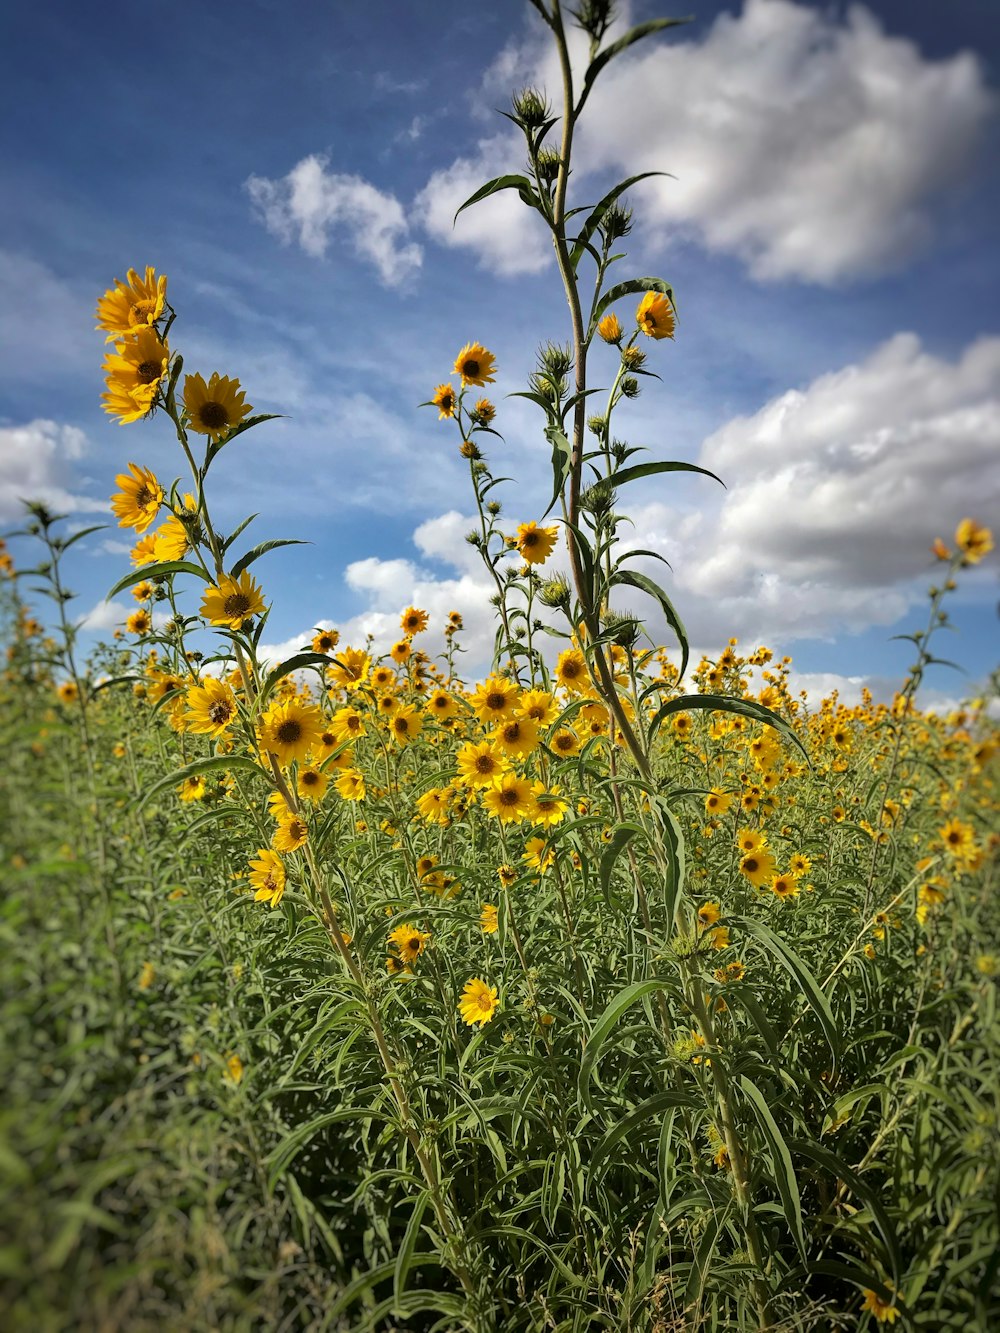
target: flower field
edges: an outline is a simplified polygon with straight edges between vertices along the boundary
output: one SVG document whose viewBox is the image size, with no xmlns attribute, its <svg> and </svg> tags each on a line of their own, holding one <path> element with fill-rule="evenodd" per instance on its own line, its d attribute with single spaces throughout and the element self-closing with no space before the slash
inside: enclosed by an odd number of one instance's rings
<svg viewBox="0 0 1000 1333">
<path fill-rule="evenodd" d="M 247 522 L 224 532 L 213 517 L 214 461 L 271 418 L 253 409 L 253 386 L 184 359 L 184 297 L 152 266 L 114 280 L 97 304 L 108 415 L 127 429 L 110 511 L 134 546 L 114 590 L 135 605 L 113 641 L 84 653 L 70 589 L 80 532 L 37 502 L 0 552 L 2 893 L 0 1260 L 5 1328 L 16 1330 L 437 1330 L 441 1333 L 853 1329 L 989 1330 L 1000 1326 L 999 679 L 951 713 L 928 712 L 920 696 L 961 578 L 992 553 L 991 532 L 973 516 L 934 543 L 925 620 L 912 636 L 913 664 L 891 701 L 816 699 L 795 691 L 781 647 L 731 641 L 710 657 L 691 654 L 682 616 L 630 540 L 630 485 L 702 468 L 641 453 L 624 441 L 630 400 L 657 387 L 681 327 L 672 285 L 656 277 L 617 277 L 631 223 L 624 181 L 598 203 L 569 200 L 573 135 L 593 82 L 619 53 L 672 21 L 652 21 L 609 43 L 607 5 L 538 0 L 565 78 L 557 109 L 533 88 L 515 94 L 509 115 L 524 134 L 527 169 L 488 182 L 467 204 L 513 189 L 551 235 L 569 312 L 562 342 L 543 342 L 528 386 L 509 385 L 489 344 L 488 313 L 418 410 L 436 414 L 442 445 L 464 458 L 478 524 L 467 536 L 490 576 L 497 629 L 492 663 L 466 673 L 462 611 L 435 625 L 421 606 L 400 606 L 399 639 L 385 651 L 324 626 L 280 662 L 260 650 L 270 611 L 282 594 L 266 558 L 288 540 L 253 544 Z M 516 526 L 504 516 L 503 397 L 518 391 L 535 407 L 549 511 Z M 587 35 L 590 63 L 574 74 L 566 42 L 570 23 Z"/>
</svg>

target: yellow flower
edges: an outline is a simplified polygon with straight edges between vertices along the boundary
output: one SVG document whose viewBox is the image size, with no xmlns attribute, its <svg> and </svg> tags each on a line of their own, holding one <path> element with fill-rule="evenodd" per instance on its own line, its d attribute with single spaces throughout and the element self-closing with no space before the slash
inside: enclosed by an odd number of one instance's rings
<svg viewBox="0 0 1000 1333">
<path fill-rule="evenodd" d="M 111 496 L 111 507 L 118 519 L 118 526 L 132 528 L 138 533 L 144 532 L 154 520 L 164 497 L 164 491 L 153 472 L 133 463 L 128 463 L 129 473 L 117 475 L 115 479 L 120 491 Z"/>
<path fill-rule="evenodd" d="M 493 786 L 486 790 L 483 799 L 483 803 L 488 812 L 503 823 L 519 822 L 528 817 L 532 808 L 532 785 L 529 780 L 518 776 L 510 771 L 497 779 Z"/>
<path fill-rule="evenodd" d="M 863 1289 L 864 1299 L 862 1310 L 873 1314 L 877 1322 L 885 1322 L 894 1323 L 900 1312 L 893 1301 L 886 1302 L 875 1291 L 868 1289 Z"/>
<path fill-rule="evenodd" d="M 241 1082 L 244 1071 L 244 1065 L 239 1055 L 235 1053 L 231 1053 L 226 1060 L 226 1069 L 224 1077 L 235 1085 L 237 1085 Z"/>
<path fill-rule="evenodd" d="M 177 786 L 177 793 L 180 800 L 185 803 L 203 800 L 206 793 L 206 786 L 204 777 L 199 774 L 190 776 Z"/>
<path fill-rule="evenodd" d="M 636 311 L 636 319 L 639 329 L 646 335 L 658 340 L 668 337 L 672 338 L 674 334 L 675 318 L 671 303 L 665 295 L 657 292 L 647 292 L 643 297 Z"/>
<path fill-rule="evenodd" d="M 106 400 L 105 409 L 110 415 L 122 415 L 117 405 L 121 392 L 128 394 L 141 416 L 150 410 L 163 380 L 167 373 L 169 361 L 169 350 L 154 328 L 142 327 L 124 340 L 115 343 L 114 350 L 106 355 L 102 368 L 107 376 L 106 382 L 109 391 L 108 400 L 115 394 L 115 405 Z"/>
<path fill-rule="evenodd" d="M 546 847 L 546 839 L 542 837 L 533 837 L 526 842 L 522 859 L 533 869 L 543 873 L 554 864 L 555 856 L 554 850 Z"/>
<path fill-rule="evenodd" d="M 329 781 L 328 776 L 317 768 L 307 767 L 299 769 L 297 777 L 297 792 L 304 799 L 314 802 L 321 800 L 327 788 Z"/>
<path fill-rule="evenodd" d="M 130 559 L 133 566 L 139 568 L 157 561 L 156 548 L 157 539 L 155 533 L 146 533 L 136 544 L 130 553 Z"/>
<path fill-rule="evenodd" d="M 285 703 L 274 705 L 261 716 L 259 727 L 260 743 L 262 748 L 275 756 L 282 767 L 287 767 L 293 760 L 304 761 L 310 750 L 317 746 L 324 728 L 324 719 L 319 709 L 311 705 L 305 705 L 293 699 Z"/>
<path fill-rule="evenodd" d="M 495 356 L 479 343 L 468 343 L 463 347 L 454 364 L 454 372 L 462 377 L 463 387 L 474 385 L 480 387 L 495 380 Z"/>
<path fill-rule="evenodd" d="M 498 991 L 479 978 L 472 978 L 465 984 L 458 1009 L 463 1020 L 468 1026 L 482 1025 L 492 1020 L 498 1008 Z"/>
<path fill-rule="evenodd" d="M 547 789 L 542 782 L 534 782 L 532 789 L 534 807 L 530 817 L 532 825 L 548 828 L 553 827 L 563 821 L 570 805 L 558 786 Z"/>
<path fill-rule="evenodd" d="M 445 383 L 436 387 L 430 403 L 439 408 L 439 419 L 448 419 L 454 416 L 456 401 L 454 389 L 451 384 Z"/>
<path fill-rule="evenodd" d="M 600 337 L 608 344 L 618 344 L 621 340 L 623 332 L 617 315 L 612 312 L 604 316 L 597 325 L 597 331 Z"/>
<path fill-rule="evenodd" d="M 584 694 L 591 684 L 583 654 L 579 649 L 571 648 L 563 651 L 557 659 L 555 677 L 559 684 L 571 694 Z"/>
<path fill-rule="evenodd" d="M 183 522 L 172 514 L 165 522 L 158 527 L 152 535 L 154 543 L 153 548 L 154 557 L 157 562 L 167 562 L 181 560 L 190 548 L 188 533 Z"/>
<path fill-rule="evenodd" d="M 459 783 L 474 788 L 484 788 L 492 786 L 494 782 L 510 769 L 509 761 L 497 745 L 489 741 L 478 743 L 468 742 L 459 749 L 456 756 Z"/>
<path fill-rule="evenodd" d="M 410 636 L 424 631 L 428 628 L 429 617 L 427 612 L 411 606 L 402 613 L 400 625 L 405 635 Z"/>
<path fill-rule="evenodd" d="M 410 743 L 418 737 L 422 729 L 423 719 L 414 705 L 405 705 L 397 710 L 390 719 L 388 727 L 391 737 L 397 744 L 404 746 Z"/>
<path fill-rule="evenodd" d="M 489 426 L 494 419 L 496 414 L 496 409 L 493 403 L 489 399 L 484 397 L 477 400 L 472 414 L 475 420 L 480 424 L 484 426 Z"/>
<path fill-rule="evenodd" d="M 715 924 L 719 919 L 721 915 L 721 910 L 718 903 L 710 901 L 701 905 L 697 911 L 697 917 L 700 930 L 703 930 Z"/>
<path fill-rule="evenodd" d="M 965 518 L 959 523 L 955 536 L 955 542 L 964 555 L 963 563 L 969 565 L 976 564 L 993 549 L 994 545 L 991 530 L 978 524 L 970 518 Z"/>
<path fill-rule="evenodd" d="M 470 701 L 474 712 L 481 723 L 491 725 L 510 718 L 514 713 L 519 702 L 520 688 L 504 676 L 491 676 L 488 680 L 478 685 Z"/>
<path fill-rule="evenodd" d="M 400 958 L 408 965 L 412 964 L 424 950 L 428 941 L 431 937 L 431 933 L 422 931 L 418 928 L 409 924 L 403 924 L 392 931 L 389 936 L 389 940 L 395 948 Z"/>
<path fill-rule="evenodd" d="M 140 609 L 130 614 L 126 621 L 126 630 L 130 633 L 141 635 L 145 634 L 152 628 L 152 619 L 149 612 L 144 609 Z"/>
<path fill-rule="evenodd" d="M 272 838 L 272 845 L 276 851 L 286 853 L 292 852 L 303 846 L 308 841 L 308 827 L 304 820 L 294 814 L 290 814 L 279 822 L 278 826 Z"/>
<path fill-rule="evenodd" d="M 359 801 L 364 800 L 366 795 L 366 786 L 363 774 L 354 769 L 346 769 L 338 777 L 335 784 L 338 792 L 344 800 Z"/>
<path fill-rule="evenodd" d="M 489 934 L 496 933 L 498 929 L 498 923 L 497 906 L 489 904 L 484 904 L 481 910 L 480 925 L 484 934 Z"/>
<path fill-rule="evenodd" d="M 490 739 L 508 756 L 516 758 L 525 758 L 538 746 L 538 729 L 536 724 L 525 718 L 516 717 L 507 719 L 492 733 Z"/>
<path fill-rule="evenodd" d="M 540 527 L 533 521 L 518 526 L 516 546 L 523 559 L 529 564 L 543 564 L 552 553 L 558 538 L 558 526 Z"/>
<path fill-rule="evenodd" d="M 717 815 L 725 814 L 732 803 L 733 796 L 718 788 L 713 788 L 705 799 L 705 808 L 707 813 Z"/>
<path fill-rule="evenodd" d="M 327 653 L 332 652 L 339 642 L 339 633 L 332 629 L 317 629 L 311 643 L 312 651 L 319 653 Z"/>
<path fill-rule="evenodd" d="M 458 705 L 452 696 L 443 689 L 438 689 L 429 696 L 425 705 L 425 709 L 428 714 L 443 722 L 448 720 L 454 716 L 458 710 Z"/>
<path fill-rule="evenodd" d="M 776 861 L 772 853 L 766 850 L 762 850 L 747 853 L 740 862 L 740 871 L 754 887 L 760 888 L 769 883 L 776 870 Z"/>
<path fill-rule="evenodd" d="M 167 275 L 156 276 L 154 266 L 147 266 L 144 280 L 133 268 L 128 271 L 126 281 L 116 279 L 114 287 L 105 292 L 97 306 L 98 329 L 108 331 L 107 343 L 123 334 L 131 333 L 139 328 L 152 326 L 161 316 L 164 311 Z"/>
<path fill-rule="evenodd" d="M 801 891 L 796 876 L 790 874 L 777 874 L 772 877 L 770 885 L 771 891 L 782 900 L 796 896 Z"/>
<path fill-rule="evenodd" d="M 553 695 L 547 691 L 535 689 L 524 692 L 520 699 L 518 707 L 518 716 L 531 720 L 539 727 L 544 727 L 554 722 L 558 714 L 559 710 Z"/>
<path fill-rule="evenodd" d="M 147 990 L 152 986 L 155 980 L 156 973 L 154 965 L 147 961 L 143 965 L 138 981 L 138 987 L 142 990 Z"/>
<path fill-rule="evenodd" d="M 550 748 L 557 754 L 563 757 L 570 757 L 578 753 L 581 743 L 579 739 L 572 731 L 565 729 L 559 729 L 551 738 L 549 742 Z"/>
<path fill-rule="evenodd" d="M 239 380 L 221 376 L 217 373 L 213 373 L 207 385 L 203 377 L 198 373 L 185 376 L 183 399 L 185 409 L 189 418 L 188 426 L 192 431 L 210 436 L 214 442 L 239 425 L 252 411 L 251 406 L 245 403 L 245 393 L 240 388 Z"/>
<path fill-rule="evenodd" d="M 187 729 L 196 734 L 206 734 L 216 738 L 223 736 L 237 716 L 237 705 L 232 691 L 228 685 L 214 677 L 206 677 L 203 683 L 190 686 L 186 694 L 186 702 L 189 710 L 186 716 Z"/>
<path fill-rule="evenodd" d="M 153 595 L 154 590 L 152 584 L 144 580 L 133 587 L 132 594 L 135 600 L 139 602 L 148 601 Z"/>
<path fill-rule="evenodd" d="M 432 788 L 417 799 L 416 804 L 417 811 L 424 820 L 430 823 L 445 825 L 449 822 L 450 793 L 448 788 Z"/>
<path fill-rule="evenodd" d="M 283 861 L 275 852 L 269 849 L 259 849 L 257 855 L 257 859 L 250 862 L 250 873 L 248 877 L 251 887 L 255 889 L 255 901 L 268 901 L 272 909 L 278 905 L 284 892 L 286 881 L 286 873 Z"/>
<path fill-rule="evenodd" d="M 329 723 L 329 730 L 337 743 L 356 739 L 364 735 L 366 730 L 363 716 L 351 707 L 343 707 L 335 712 Z"/>
<path fill-rule="evenodd" d="M 369 655 L 364 650 L 347 647 L 340 651 L 327 671 L 327 675 L 338 684 L 350 691 L 358 688 L 367 678 L 371 664 Z"/>
<path fill-rule="evenodd" d="M 974 832 L 972 826 L 954 817 L 945 824 L 940 830 L 940 836 L 948 852 L 955 857 L 962 858 L 968 855 L 974 848 Z"/>
<path fill-rule="evenodd" d="M 390 650 L 390 655 L 395 662 L 402 664 L 406 662 L 410 656 L 411 652 L 411 645 L 409 639 L 404 638 L 394 644 Z"/>
<path fill-rule="evenodd" d="M 245 569 L 236 580 L 224 575 L 217 586 L 210 587 L 204 594 L 200 611 L 202 616 L 212 624 L 239 630 L 247 619 L 262 612 L 265 608 L 261 589 Z"/>
</svg>

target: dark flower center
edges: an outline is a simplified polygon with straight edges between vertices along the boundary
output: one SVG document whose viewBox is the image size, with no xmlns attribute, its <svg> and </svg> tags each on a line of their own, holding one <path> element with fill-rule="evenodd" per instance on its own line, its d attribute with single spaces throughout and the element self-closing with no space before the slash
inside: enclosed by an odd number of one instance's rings
<svg viewBox="0 0 1000 1333">
<path fill-rule="evenodd" d="M 467 359 L 463 366 L 463 372 L 467 378 L 477 377 L 480 372 L 480 365 L 478 361 L 473 359 Z"/>
<path fill-rule="evenodd" d="M 229 413 L 224 405 L 215 401 L 206 401 L 199 409 L 198 414 L 201 424 L 212 430 L 219 430 L 229 425 Z"/>
<path fill-rule="evenodd" d="M 477 757 L 475 763 L 476 771 L 482 774 L 489 774 L 493 772 L 495 768 L 495 760 L 489 754 L 482 754 Z"/>
<path fill-rule="evenodd" d="M 289 745 L 296 743 L 301 739 L 302 729 L 300 722 L 294 719 L 287 719 L 276 728 L 276 737 L 281 743 Z"/>
<path fill-rule="evenodd" d="M 230 717 L 232 712 L 232 708 L 229 702 L 225 700 L 219 700 L 211 705 L 208 711 L 208 716 L 211 722 L 217 725 L 226 722 Z"/>
<path fill-rule="evenodd" d="M 160 377 L 162 369 L 162 364 L 154 361 L 142 361 L 137 368 L 137 374 L 142 383 L 147 384 L 154 382 Z"/>
<path fill-rule="evenodd" d="M 246 616 L 250 606 L 250 602 L 247 596 L 241 593 L 229 594 L 224 603 L 224 610 L 226 615 L 233 618 Z"/>
<path fill-rule="evenodd" d="M 506 705 L 506 697 L 503 693 L 497 692 L 493 692 L 487 695 L 485 702 L 486 708 L 493 710 L 502 710 Z"/>
</svg>

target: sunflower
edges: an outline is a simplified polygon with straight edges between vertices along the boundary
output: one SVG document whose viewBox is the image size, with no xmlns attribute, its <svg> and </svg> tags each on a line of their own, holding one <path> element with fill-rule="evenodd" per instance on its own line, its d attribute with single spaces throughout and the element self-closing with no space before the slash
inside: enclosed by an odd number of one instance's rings
<svg viewBox="0 0 1000 1333">
<path fill-rule="evenodd" d="M 177 788 L 177 793 L 181 801 L 186 803 L 203 800 L 206 793 L 206 785 L 204 777 L 199 774 L 188 776 Z"/>
<path fill-rule="evenodd" d="M 506 720 L 493 732 L 490 739 L 508 756 L 520 759 L 527 757 L 538 745 L 538 727 L 534 722 L 522 717 L 514 717 Z"/>
<path fill-rule="evenodd" d="M 207 385 L 200 374 L 185 375 L 183 399 L 190 430 L 209 436 L 215 441 L 239 425 L 252 411 L 251 406 L 245 403 L 239 380 L 221 376 L 217 373 L 213 373 Z"/>
<path fill-rule="evenodd" d="M 399 697 L 393 693 L 384 693 L 377 697 L 375 707 L 377 713 L 381 716 L 386 717 L 390 717 L 400 709 L 401 703 Z"/>
<path fill-rule="evenodd" d="M 495 418 L 496 412 L 495 406 L 489 399 L 484 397 L 476 401 L 475 406 L 471 414 L 477 424 L 488 427 Z"/>
<path fill-rule="evenodd" d="M 675 316 L 670 302 L 666 296 L 657 292 L 647 292 L 643 297 L 636 311 L 636 321 L 640 330 L 645 334 L 657 340 L 674 336 Z"/>
<path fill-rule="evenodd" d="M 868 1312 L 874 1315 L 876 1322 L 883 1322 L 894 1323 L 899 1315 L 899 1310 L 893 1300 L 886 1301 L 873 1290 L 869 1289 L 862 1289 L 865 1300 L 861 1308 L 863 1312 Z M 888 1290 L 892 1290 L 891 1286 Z"/>
<path fill-rule="evenodd" d="M 518 526 L 516 546 L 523 559 L 529 564 L 543 564 L 551 554 L 558 539 L 558 526 L 540 527 L 533 521 Z"/>
<path fill-rule="evenodd" d="M 157 277 L 153 266 L 147 266 L 143 280 L 134 269 L 129 269 L 125 282 L 115 279 L 115 286 L 107 291 L 98 303 L 96 313 L 98 321 L 97 328 L 108 333 L 107 342 L 140 328 L 152 326 L 164 312 L 167 275 Z"/>
<path fill-rule="evenodd" d="M 156 562 L 169 562 L 181 560 L 190 549 L 190 542 L 188 532 L 183 522 L 176 515 L 172 515 L 156 529 L 153 535 L 154 542 L 153 551 Z"/>
<path fill-rule="evenodd" d="M 390 943 L 394 946 L 399 956 L 407 965 L 411 965 L 425 949 L 427 941 L 431 939 L 431 933 L 422 931 L 418 928 L 409 924 L 403 924 L 392 931 L 389 936 Z"/>
<path fill-rule="evenodd" d="M 390 650 L 390 655 L 394 661 L 401 665 L 405 663 L 409 658 L 411 653 L 411 644 L 408 638 L 404 638 L 394 644 Z"/>
<path fill-rule="evenodd" d="M 363 716 L 351 707 L 343 707 L 335 712 L 329 722 L 329 731 L 337 743 L 359 738 L 365 734 L 365 725 Z"/>
<path fill-rule="evenodd" d="M 149 564 L 157 562 L 156 547 L 156 533 L 148 533 L 135 544 L 130 553 L 130 561 L 134 567 L 139 568 Z"/>
<path fill-rule="evenodd" d="M 549 742 L 550 748 L 557 754 L 563 757 L 571 757 L 579 752 L 581 744 L 580 740 L 572 731 L 562 728 L 553 735 Z"/>
<path fill-rule="evenodd" d="M 480 924 L 482 930 L 484 934 L 489 934 L 496 933 L 498 929 L 498 917 L 497 906 L 490 904 L 484 904 L 481 909 Z"/>
<path fill-rule="evenodd" d="M 740 831 L 736 839 L 737 848 L 744 854 L 754 853 L 765 848 L 767 839 L 763 833 L 746 828 Z"/>
<path fill-rule="evenodd" d="M 147 581 L 144 580 L 134 586 L 132 590 L 132 595 L 135 600 L 141 603 L 149 600 L 152 598 L 154 591 L 153 585 Z"/>
<path fill-rule="evenodd" d="M 495 356 L 479 343 L 467 343 L 458 355 L 454 364 L 454 373 L 461 376 L 463 387 L 473 385 L 480 387 L 495 380 Z"/>
<path fill-rule="evenodd" d="M 809 873 L 812 868 L 812 862 L 809 857 L 801 853 L 796 853 L 791 856 L 789 863 L 789 873 L 797 878 Z"/>
<path fill-rule="evenodd" d="M 324 728 L 324 720 L 319 709 L 314 706 L 301 704 L 296 699 L 270 707 L 263 715 L 260 721 L 260 742 L 263 749 L 274 755 L 281 766 L 286 767 L 294 760 L 304 761 L 310 750 L 315 747 Z"/>
<path fill-rule="evenodd" d="M 623 335 L 623 330 L 616 314 L 612 312 L 606 315 L 598 322 L 597 331 L 604 342 L 614 345 L 620 343 Z"/>
<path fill-rule="evenodd" d="M 451 384 L 445 383 L 436 387 L 430 403 L 439 408 L 439 419 L 448 419 L 454 416 L 456 401 L 454 389 Z"/>
<path fill-rule="evenodd" d="M 347 647 L 342 649 L 327 671 L 327 675 L 337 684 L 352 692 L 365 682 L 369 674 L 371 663 L 369 655 L 364 650 Z"/>
<path fill-rule="evenodd" d="M 315 802 L 321 800 L 327 788 L 329 780 L 328 776 L 316 768 L 310 766 L 300 768 L 297 775 L 297 793 L 304 799 Z"/>
<path fill-rule="evenodd" d="M 269 849 L 260 849 L 257 853 L 257 859 L 250 862 L 249 884 L 255 889 L 255 901 L 268 901 L 272 909 L 278 905 L 284 892 L 286 881 L 286 873 L 283 861 L 275 852 Z"/>
<path fill-rule="evenodd" d="M 472 978 L 465 984 L 458 1009 L 463 1020 L 468 1026 L 482 1025 L 492 1020 L 498 1008 L 498 991 L 479 978 Z"/>
<path fill-rule="evenodd" d="M 429 621 L 428 612 L 411 606 L 402 613 L 400 624 L 403 631 L 408 637 L 427 629 Z"/>
<path fill-rule="evenodd" d="M 976 564 L 993 549 L 994 544 L 991 531 L 969 518 L 965 518 L 959 523 L 955 536 L 956 543 L 963 554 L 963 563 L 967 565 Z"/>
<path fill-rule="evenodd" d="M 333 629 L 317 629 L 311 642 L 312 650 L 317 653 L 331 653 L 339 641 L 339 633 Z"/>
<path fill-rule="evenodd" d="M 421 818 L 430 823 L 446 825 L 449 821 L 450 792 L 448 788 L 432 788 L 416 800 L 416 807 Z"/>
<path fill-rule="evenodd" d="M 109 390 L 124 390 L 144 413 L 150 409 L 168 369 L 169 361 L 169 349 L 154 328 L 143 327 L 126 339 L 115 343 L 114 350 L 106 355 L 102 368 L 107 377 L 106 382 Z"/>
<path fill-rule="evenodd" d="M 69 704 L 75 702 L 79 697 L 79 689 L 75 682 L 71 681 L 63 681 L 57 688 L 57 693 L 58 697 L 62 703 Z"/>
<path fill-rule="evenodd" d="M 236 580 L 226 575 L 221 577 L 217 586 L 210 587 L 204 595 L 201 607 L 201 615 L 212 624 L 239 630 L 247 619 L 264 611 L 265 607 L 261 589 L 245 569 Z"/>
<path fill-rule="evenodd" d="M 733 796 L 717 788 L 712 788 L 705 800 L 705 807 L 707 814 L 720 815 L 726 813 L 732 803 Z"/>
<path fill-rule="evenodd" d="M 485 791 L 483 803 L 489 813 L 504 823 L 520 822 L 531 814 L 533 801 L 532 785 L 529 780 L 509 771 L 498 778 L 490 788 Z"/>
<path fill-rule="evenodd" d="M 776 871 L 776 861 L 774 855 L 765 849 L 746 854 L 742 859 L 739 867 L 740 871 L 755 888 L 762 888 L 770 882 Z"/>
<path fill-rule="evenodd" d="M 129 472 L 117 475 L 115 479 L 120 490 L 111 496 L 111 507 L 118 520 L 118 526 L 131 528 L 141 534 L 153 523 L 164 497 L 164 491 L 153 472 L 134 463 L 128 463 Z"/>
<path fill-rule="evenodd" d="M 351 768 L 343 771 L 336 781 L 336 789 L 343 799 L 353 801 L 365 800 L 366 790 L 364 775 L 356 769 Z"/>
<path fill-rule="evenodd" d="M 397 744 L 404 746 L 410 743 L 418 737 L 422 729 L 423 723 L 423 718 L 414 705 L 404 705 L 395 712 L 390 720 L 388 729 L 392 738 Z"/>
<path fill-rule="evenodd" d="M 126 621 L 126 629 L 130 634 L 145 635 L 152 627 L 152 618 L 149 612 L 143 608 L 130 614 Z"/>
<path fill-rule="evenodd" d="M 458 710 L 458 705 L 452 696 L 443 689 L 438 689 L 431 694 L 425 703 L 425 709 L 428 714 L 440 721 L 445 722 L 452 718 Z"/>
<path fill-rule="evenodd" d="M 568 800 L 563 796 L 559 787 L 546 788 L 542 782 L 535 782 L 532 787 L 533 809 L 530 818 L 533 825 L 547 828 L 552 827 L 562 822 L 569 808 Z"/>
<path fill-rule="evenodd" d="M 511 764 L 499 746 L 490 741 L 485 741 L 480 743 L 468 742 L 459 749 L 456 755 L 456 762 L 458 770 L 457 780 L 463 785 L 474 788 L 482 788 L 489 787 L 509 770 Z"/>
<path fill-rule="evenodd" d="M 297 815 L 293 813 L 280 821 L 272 839 L 272 845 L 276 851 L 287 853 L 293 852 L 304 845 L 308 839 L 308 827 L 304 820 Z"/>
<path fill-rule="evenodd" d="M 773 875 L 770 885 L 771 891 L 778 897 L 784 900 L 798 895 L 800 888 L 796 876 L 790 873 Z"/>
<path fill-rule="evenodd" d="M 590 680 L 583 654 L 579 649 L 572 648 L 562 651 L 557 660 L 555 676 L 559 684 L 571 694 L 584 694 L 589 687 Z"/>
<path fill-rule="evenodd" d="M 547 847 L 545 838 L 538 836 L 530 839 L 526 842 L 522 859 L 533 869 L 542 874 L 553 865 L 555 858 L 555 854 L 553 849 Z"/>
<path fill-rule="evenodd" d="M 203 683 L 190 686 L 186 694 L 186 701 L 189 711 L 186 716 L 187 728 L 191 733 L 211 735 L 214 739 L 224 735 L 238 715 L 236 701 L 231 688 L 225 683 L 212 677 L 206 677 Z"/>
<path fill-rule="evenodd" d="M 100 396 L 106 413 L 117 419 L 120 425 L 130 424 L 148 415 L 152 408 L 152 403 L 141 397 L 138 401 L 121 382 L 115 380 L 107 379 L 107 391 Z"/>
<path fill-rule="evenodd" d="M 700 931 L 714 925 L 718 921 L 721 915 L 721 910 L 719 904 L 713 901 L 709 901 L 702 904 L 697 911 L 697 917 Z"/>
<path fill-rule="evenodd" d="M 503 676 L 491 676 L 488 680 L 478 685 L 470 701 L 474 712 L 481 723 L 489 725 L 504 721 L 513 715 L 519 703 L 520 691 L 518 686 Z"/>
</svg>

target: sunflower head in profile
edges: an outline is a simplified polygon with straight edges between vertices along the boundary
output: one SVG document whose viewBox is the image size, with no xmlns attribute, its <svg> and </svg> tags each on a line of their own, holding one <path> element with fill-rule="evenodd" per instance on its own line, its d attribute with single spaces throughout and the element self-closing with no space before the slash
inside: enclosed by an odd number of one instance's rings
<svg viewBox="0 0 1000 1333">
<path fill-rule="evenodd" d="M 156 275 L 154 266 L 147 266 L 143 278 L 133 269 L 129 269 L 125 282 L 116 278 L 115 283 L 97 303 L 97 329 L 108 333 L 106 341 L 111 342 L 122 335 L 132 333 L 137 329 L 154 325 L 163 314 L 166 304 L 167 275 Z"/>
<path fill-rule="evenodd" d="M 185 375 L 183 398 L 189 429 L 208 436 L 215 442 L 238 426 L 253 410 L 245 401 L 245 392 L 241 390 L 239 380 L 221 376 L 214 372 L 207 384 L 201 374 Z"/>
</svg>

